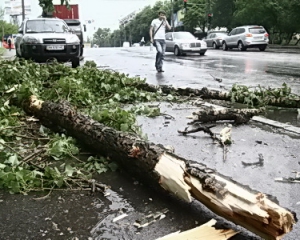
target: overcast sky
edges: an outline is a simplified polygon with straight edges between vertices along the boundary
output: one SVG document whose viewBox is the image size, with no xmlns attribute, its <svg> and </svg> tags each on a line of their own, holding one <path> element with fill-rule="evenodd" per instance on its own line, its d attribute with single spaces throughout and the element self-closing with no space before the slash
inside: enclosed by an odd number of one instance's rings
<svg viewBox="0 0 300 240">
<path fill-rule="evenodd" d="M 122 18 L 136 10 L 143 9 L 145 6 L 152 5 L 159 0 L 70 0 L 70 4 L 79 4 L 79 16 L 81 21 L 90 20 L 94 20 L 94 23 L 87 25 L 88 30 L 86 35 L 92 36 L 95 30 L 93 29 L 104 28 L 109 28 L 112 30 L 118 29 L 119 25 L 118 20 Z M 39 16 L 41 13 L 41 9 L 38 4 L 39 0 L 25 0 L 31 4 L 31 10 L 32 14 L 27 17 L 32 18 Z M 5 0 L 0 0 L 0 7 L 4 9 Z M 9 16 L 5 16 L 5 20 L 9 20 Z M 60 0 L 54 0 L 54 3 L 58 1 Z"/>
</svg>

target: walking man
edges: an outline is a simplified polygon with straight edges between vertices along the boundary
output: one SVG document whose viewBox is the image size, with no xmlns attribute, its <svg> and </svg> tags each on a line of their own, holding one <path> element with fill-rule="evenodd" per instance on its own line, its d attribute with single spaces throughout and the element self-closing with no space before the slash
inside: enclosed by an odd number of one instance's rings
<svg viewBox="0 0 300 240">
<path fill-rule="evenodd" d="M 166 28 L 170 31 L 171 27 L 166 19 L 166 14 L 164 11 L 160 10 L 158 14 L 159 16 L 158 18 L 153 20 L 151 24 L 149 34 L 151 43 L 155 46 L 157 51 L 156 58 L 155 66 L 158 72 L 164 72 L 163 68 L 162 70 L 163 65 L 163 61 L 165 53 L 166 44 L 165 42 L 165 38 Z M 154 30 L 154 35 L 153 33 Z"/>
<path fill-rule="evenodd" d="M 7 40 L 8 48 L 9 46 L 9 51 L 11 51 L 12 44 L 12 40 L 10 36 L 9 36 Z"/>
</svg>

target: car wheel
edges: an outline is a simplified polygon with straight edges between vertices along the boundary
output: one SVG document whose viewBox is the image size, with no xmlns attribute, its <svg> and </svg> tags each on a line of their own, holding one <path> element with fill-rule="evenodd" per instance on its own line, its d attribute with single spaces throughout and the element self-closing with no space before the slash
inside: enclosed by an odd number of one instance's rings
<svg viewBox="0 0 300 240">
<path fill-rule="evenodd" d="M 218 47 L 217 45 L 214 41 L 213 46 L 214 49 L 219 49 L 219 45 Z"/>
<path fill-rule="evenodd" d="M 203 56 L 205 55 L 205 52 L 201 52 L 200 55 Z"/>
<path fill-rule="evenodd" d="M 267 46 L 262 46 L 260 47 L 259 48 L 260 51 L 265 51 L 266 47 Z"/>
<path fill-rule="evenodd" d="M 178 46 L 175 46 L 174 51 L 174 55 L 177 56 L 181 56 L 182 54 Z"/>
<path fill-rule="evenodd" d="M 223 51 L 227 51 L 228 49 L 228 47 L 225 41 L 224 43 L 223 41 L 222 46 Z"/>
<path fill-rule="evenodd" d="M 239 51 L 245 51 L 246 49 L 241 41 L 238 42 L 238 47 Z"/>
<path fill-rule="evenodd" d="M 16 50 L 16 56 L 19 58 L 23 57 L 18 53 L 17 47 L 15 48 Z"/>
<path fill-rule="evenodd" d="M 72 60 L 72 68 L 76 68 L 80 66 L 80 59 L 78 58 L 76 58 Z"/>
<path fill-rule="evenodd" d="M 81 46 L 80 52 L 80 56 L 83 56 L 83 52 L 84 48 L 82 47 Z"/>
</svg>

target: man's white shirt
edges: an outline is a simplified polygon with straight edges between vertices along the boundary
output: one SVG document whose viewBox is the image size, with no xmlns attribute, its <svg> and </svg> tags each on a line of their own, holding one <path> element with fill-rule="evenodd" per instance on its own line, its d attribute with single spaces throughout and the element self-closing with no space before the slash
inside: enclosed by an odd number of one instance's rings
<svg viewBox="0 0 300 240">
<path fill-rule="evenodd" d="M 154 39 L 161 39 L 165 40 L 166 27 L 166 23 L 161 24 L 163 22 L 157 18 L 158 19 L 154 19 L 151 23 L 151 25 L 154 29 L 154 33 L 158 28 L 160 29 L 156 32 L 156 33 L 154 37 Z M 159 28 L 160 24 L 161 25 L 161 27 Z"/>
</svg>

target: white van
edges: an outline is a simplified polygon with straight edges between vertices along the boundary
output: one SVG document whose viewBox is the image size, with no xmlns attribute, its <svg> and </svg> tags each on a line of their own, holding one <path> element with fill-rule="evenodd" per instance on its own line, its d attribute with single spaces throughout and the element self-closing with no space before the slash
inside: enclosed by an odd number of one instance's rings
<svg viewBox="0 0 300 240">
<path fill-rule="evenodd" d="M 130 43 L 128 42 L 123 42 L 123 47 L 130 47 Z"/>
</svg>

